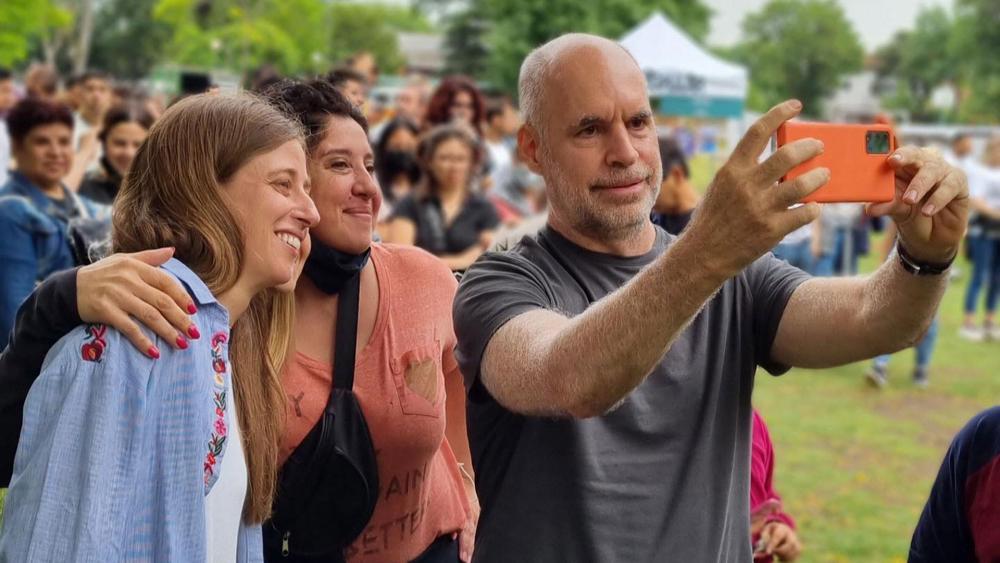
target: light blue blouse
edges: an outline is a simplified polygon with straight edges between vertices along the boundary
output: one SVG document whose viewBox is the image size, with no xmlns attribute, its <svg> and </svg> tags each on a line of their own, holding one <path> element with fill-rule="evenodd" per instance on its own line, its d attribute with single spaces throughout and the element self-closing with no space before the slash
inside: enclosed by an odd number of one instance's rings
<svg viewBox="0 0 1000 563">
<path fill-rule="evenodd" d="M 162 267 L 184 284 L 199 309 L 193 319 L 203 335 L 180 352 L 159 341 L 160 360 L 148 359 L 116 330 L 96 325 L 78 327 L 53 346 L 27 398 L 22 429 L 0 532 L 0 561 L 33 562 L 88 562 L 147 561 L 188 563 L 206 560 L 205 496 L 214 484 L 225 452 L 228 420 L 225 397 L 231 385 L 228 353 L 229 315 L 204 284 L 188 267 L 173 259 Z M 239 530 L 237 563 L 263 562 L 260 525 L 243 525 Z"/>
</svg>

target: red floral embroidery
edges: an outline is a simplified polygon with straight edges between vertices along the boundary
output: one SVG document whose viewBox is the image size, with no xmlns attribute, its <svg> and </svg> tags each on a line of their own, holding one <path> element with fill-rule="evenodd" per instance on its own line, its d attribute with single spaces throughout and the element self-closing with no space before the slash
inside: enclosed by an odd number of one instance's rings
<svg viewBox="0 0 1000 563">
<path fill-rule="evenodd" d="M 99 362 L 106 347 L 106 342 L 104 338 L 107 331 L 107 327 L 103 325 L 89 325 L 87 328 L 87 341 L 82 347 L 81 352 L 82 358 L 86 361 L 95 362 Z"/>
<path fill-rule="evenodd" d="M 204 464 L 205 493 L 207 494 L 217 478 L 216 465 L 220 462 L 224 452 L 228 433 L 228 429 L 224 419 L 227 408 L 225 379 L 223 375 L 227 370 L 224 346 L 228 339 L 226 334 L 220 332 L 215 334 L 211 340 L 212 367 L 215 373 L 213 378 L 214 382 L 213 398 L 215 406 L 215 419 Z"/>
</svg>

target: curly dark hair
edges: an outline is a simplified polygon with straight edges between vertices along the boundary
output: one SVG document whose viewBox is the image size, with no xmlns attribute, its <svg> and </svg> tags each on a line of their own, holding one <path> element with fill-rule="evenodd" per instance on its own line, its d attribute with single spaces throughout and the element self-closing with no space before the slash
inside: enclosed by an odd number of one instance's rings
<svg viewBox="0 0 1000 563">
<path fill-rule="evenodd" d="M 357 122 L 367 134 L 368 130 L 368 122 L 359 109 L 355 106 L 329 82 L 323 79 L 316 79 L 301 81 L 286 79 L 267 87 L 261 94 L 264 99 L 303 125 L 306 130 L 306 138 L 308 150 L 312 152 L 322 138 L 329 117 L 334 116 L 350 118 Z"/>
<path fill-rule="evenodd" d="M 33 128 L 41 126 L 58 123 L 64 124 L 72 130 L 74 126 L 73 114 L 69 107 L 63 104 L 35 98 L 26 98 L 17 103 L 10 111 L 6 118 L 10 138 L 14 143 L 21 144 Z"/>
<path fill-rule="evenodd" d="M 446 77 L 440 84 L 433 94 L 428 105 L 426 120 L 429 127 L 445 124 L 451 121 L 450 109 L 457 94 L 464 91 L 472 97 L 474 116 L 472 125 L 475 129 L 477 134 L 482 135 L 481 124 L 485 117 L 485 102 L 482 94 L 472 79 L 459 75 Z"/>
<path fill-rule="evenodd" d="M 368 81 L 364 74 L 348 67 L 337 67 L 324 76 L 325 80 L 337 88 L 343 87 L 348 81 L 353 81 L 366 86 Z"/>
</svg>

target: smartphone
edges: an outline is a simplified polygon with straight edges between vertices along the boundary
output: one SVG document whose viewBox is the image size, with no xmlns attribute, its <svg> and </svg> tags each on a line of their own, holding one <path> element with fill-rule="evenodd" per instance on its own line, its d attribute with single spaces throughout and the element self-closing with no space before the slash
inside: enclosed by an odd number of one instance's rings
<svg viewBox="0 0 1000 563">
<path fill-rule="evenodd" d="M 791 121 L 780 126 L 774 139 L 775 149 L 797 140 L 805 138 L 816 138 L 824 143 L 824 152 L 788 172 L 781 181 L 789 181 L 817 167 L 827 167 L 831 174 L 829 182 L 802 200 L 804 202 L 856 202 L 861 203 L 890 201 L 894 198 L 895 184 L 895 173 L 888 163 L 888 157 L 896 150 L 896 140 L 891 127 L 886 124 L 843 124 Z"/>
</svg>

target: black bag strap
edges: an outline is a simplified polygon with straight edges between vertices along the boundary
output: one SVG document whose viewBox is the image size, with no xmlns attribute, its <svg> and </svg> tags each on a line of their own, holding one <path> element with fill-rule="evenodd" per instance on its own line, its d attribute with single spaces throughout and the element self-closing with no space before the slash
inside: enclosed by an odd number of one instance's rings
<svg viewBox="0 0 1000 563">
<path fill-rule="evenodd" d="M 338 309 L 334 345 L 334 361 L 333 384 L 327 408 L 332 408 L 334 391 L 338 389 L 350 391 L 353 387 L 355 366 L 360 285 L 361 274 L 360 272 L 344 286 L 339 295 Z"/>
</svg>

